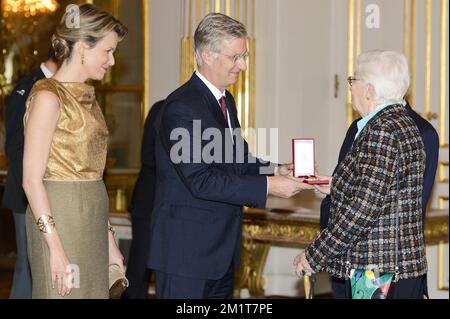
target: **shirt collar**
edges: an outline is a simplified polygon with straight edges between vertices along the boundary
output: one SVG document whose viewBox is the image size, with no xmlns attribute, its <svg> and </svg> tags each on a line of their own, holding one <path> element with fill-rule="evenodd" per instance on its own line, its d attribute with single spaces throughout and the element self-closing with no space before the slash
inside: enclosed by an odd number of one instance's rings
<svg viewBox="0 0 450 319">
<path fill-rule="evenodd" d="M 45 66 L 45 63 L 42 63 L 41 62 L 40 67 L 46 78 L 49 78 L 53 77 L 53 73 Z"/>
<path fill-rule="evenodd" d="M 218 101 L 219 101 L 221 97 L 225 97 L 225 90 L 222 92 L 209 81 L 197 70 L 196 69 L 195 73 L 204 83 L 212 93 L 216 99 Z"/>
<path fill-rule="evenodd" d="M 386 101 L 386 102 L 379 105 L 370 113 L 358 121 L 357 124 L 358 130 L 355 136 L 355 140 L 356 139 L 362 130 L 367 124 L 376 114 L 389 105 L 398 104 L 398 101 L 390 100 Z M 405 103 L 404 99 L 401 104 Z"/>
</svg>

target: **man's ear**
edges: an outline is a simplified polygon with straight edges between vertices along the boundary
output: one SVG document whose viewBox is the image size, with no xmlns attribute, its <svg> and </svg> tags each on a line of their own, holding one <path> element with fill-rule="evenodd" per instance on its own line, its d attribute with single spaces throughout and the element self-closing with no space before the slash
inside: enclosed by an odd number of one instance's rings
<svg viewBox="0 0 450 319">
<path fill-rule="evenodd" d="M 211 52 L 207 50 L 203 50 L 201 53 L 202 60 L 205 64 L 210 65 L 211 65 L 213 58 L 214 58 L 212 53 Z"/>
</svg>

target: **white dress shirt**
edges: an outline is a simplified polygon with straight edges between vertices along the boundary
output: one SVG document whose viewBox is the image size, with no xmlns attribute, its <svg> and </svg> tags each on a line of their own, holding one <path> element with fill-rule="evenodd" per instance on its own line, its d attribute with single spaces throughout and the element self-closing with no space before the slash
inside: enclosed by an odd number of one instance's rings
<svg viewBox="0 0 450 319">
<path fill-rule="evenodd" d="M 45 66 L 45 63 L 42 63 L 41 62 L 40 67 L 46 78 L 49 78 L 53 77 L 54 74 Z"/>
</svg>

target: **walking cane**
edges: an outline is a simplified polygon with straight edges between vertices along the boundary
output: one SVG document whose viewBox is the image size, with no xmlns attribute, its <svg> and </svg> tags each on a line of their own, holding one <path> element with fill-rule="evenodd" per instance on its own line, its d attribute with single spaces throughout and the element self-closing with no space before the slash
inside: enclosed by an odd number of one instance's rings
<svg viewBox="0 0 450 319">
<path fill-rule="evenodd" d="M 304 278 L 304 286 L 306 299 L 313 299 L 314 297 L 314 293 L 315 287 L 317 280 L 317 275 L 315 274 L 311 274 L 310 276 L 306 275 L 302 278 Z"/>
</svg>

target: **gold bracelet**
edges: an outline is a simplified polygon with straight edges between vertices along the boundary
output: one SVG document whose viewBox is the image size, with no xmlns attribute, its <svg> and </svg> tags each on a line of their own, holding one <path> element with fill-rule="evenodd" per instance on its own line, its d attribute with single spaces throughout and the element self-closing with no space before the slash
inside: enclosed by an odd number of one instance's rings
<svg viewBox="0 0 450 319">
<path fill-rule="evenodd" d="M 49 215 L 42 215 L 38 220 L 36 223 L 40 231 L 44 233 L 51 234 L 52 232 L 55 228 L 55 223 L 53 217 Z"/>
</svg>

